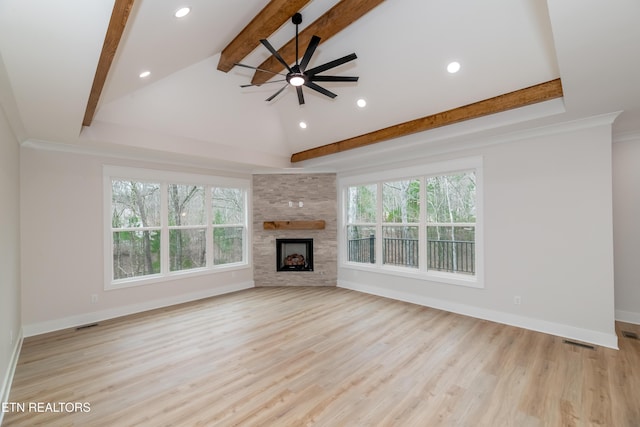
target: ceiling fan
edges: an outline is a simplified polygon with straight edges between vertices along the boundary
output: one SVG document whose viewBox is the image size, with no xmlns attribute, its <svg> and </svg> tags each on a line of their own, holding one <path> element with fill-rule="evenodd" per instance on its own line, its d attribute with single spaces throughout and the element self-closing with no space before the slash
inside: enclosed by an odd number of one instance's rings
<svg viewBox="0 0 640 427">
<path fill-rule="evenodd" d="M 295 86 L 300 106 L 305 103 L 301 86 L 305 86 L 331 98 L 336 98 L 336 94 L 318 85 L 314 82 L 357 82 L 359 77 L 347 76 L 327 76 L 318 74 L 358 58 L 354 53 L 313 68 L 307 69 L 310 60 L 320 42 L 321 38 L 315 35 L 313 35 L 300 62 L 298 62 L 299 55 L 298 46 L 298 26 L 302 21 L 302 16 L 299 12 L 293 15 L 292 20 L 296 27 L 296 62 L 294 66 L 289 66 L 273 46 L 265 39 L 259 40 L 285 68 L 288 72 L 287 74 L 279 73 L 239 63 L 235 65 L 260 71 L 276 75 L 282 75 L 284 79 L 265 82 L 268 83 L 287 82 L 284 86 L 271 96 L 264 101 L 268 102 L 272 100 L 285 90 L 288 86 Z M 249 84 L 240 86 L 243 87 L 259 86 L 262 84 Z"/>
</svg>

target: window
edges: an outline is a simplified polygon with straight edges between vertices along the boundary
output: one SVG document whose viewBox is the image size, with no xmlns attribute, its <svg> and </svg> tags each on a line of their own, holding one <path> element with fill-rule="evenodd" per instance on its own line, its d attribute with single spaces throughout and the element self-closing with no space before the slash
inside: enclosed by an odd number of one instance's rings
<svg viewBox="0 0 640 427">
<path fill-rule="evenodd" d="M 213 226 L 214 258 L 214 264 L 218 265 L 238 262 L 242 262 L 243 252 L 243 246 L 245 226 L 244 193 L 241 189 L 233 188 L 212 188 Z"/>
<path fill-rule="evenodd" d="M 160 219 L 160 184 L 121 180 L 114 179 L 112 183 L 112 213 L 111 217 L 113 245 L 113 276 L 114 280 L 138 277 L 160 273 L 160 238 L 161 234 Z"/>
<path fill-rule="evenodd" d="M 348 221 L 347 229 L 348 241 L 348 261 L 367 263 L 375 263 L 375 244 L 377 209 L 377 188 L 375 184 L 373 185 L 348 187 L 348 207 L 347 211 Z"/>
<path fill-rule="evenodd" d="M 248 180 L 113 167 L 105 167 L 104 173 L 105 189 L 105 253 L 110 254 L 105 261 L 105 289 L 114 288 L 161 280 L 179 274 L 211 272 L 223 267 L 247 267 L 247 194 L 249 186 Z"/>
<path fill-rule="evenodd" d="M 345 222 L 343 230 L 346 247 L 345 265 L 352 268 L 373 268 L 385 273 L 423 277 L 427 279 L 481 287 L 481 238 L 481 228 L 478 220 L 481 204 L 478 184 L 481 177 L 481 159 L 474 158 L 421 167 L 413 167 L 405 169 L 344 179 L 342 185 L 344 197 L 343 205 Z"/>
<path fill-rule="evenodd" d="M 169 250 L 169 265 L 170 271 L 178 271 L 206 267 L 206 231 L 207 231 L 204 187 L 199 185 L 167 184 L 168 198 Z"/>
<path fill-rule="evenodd" d="M 463 274 L 475 275 L 475 260 L 476 196 L 476 180 L 474 171 L 469 171 L 455 174 L 436 176 L 427 178 L 427 253 L 428 269 Z"/>
<path fill-rule="evenodd" d="M 419 207 L 420 187 L 420 179 L 414 178 L 382 183 L 383 214 L 382 235 L 382 246 L 383 264 L 387 264 L 415 268 L 419 267 L 419 225 L 420 211 Z"/>
</svg>

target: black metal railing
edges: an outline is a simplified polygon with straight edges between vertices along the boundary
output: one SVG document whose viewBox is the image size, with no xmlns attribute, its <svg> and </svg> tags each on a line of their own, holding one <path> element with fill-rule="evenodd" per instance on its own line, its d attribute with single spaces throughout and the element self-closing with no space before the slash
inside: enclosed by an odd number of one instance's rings
<svg viewBox="0 0 640 427">
<path fill-rule="evenodd" d="M 469 241 L 451 241 L 441 240 L 437 241 L 431 240 L 427 240 L 427 249 L 428 269 L 451 272 L 473 274 L 475 273 L 475 242 Z"/>
<path fill-rule="evenodd" d="M 471 274 L 475 274 L 475 242 L 471 241 L 443 240 L 427 240 L 427 268 L 431 270 Z M 383 238 L 382 248 L 383 252 L 383 263 L 388 264 L 418 268 L 418 239 L 392 238 Z M 364 238 L 348 240 L 348 260 L 352 262 L 369 263 L 375 263 L 375 235 Z"/>
<path fill-rule="evenodd" d="M 418 239 L 388 238 L 383 238 L 383 263 L 388 264 L 409 267 L 417 268 L 419 263 L 418 258 Z"/>
<path fill-rule="evenodd" d="M 368 263 L 375 263 L 375 236 L 371 235 L 371 237 L 348 240 L 348 260 L 353 262 Z"/>
</svg>

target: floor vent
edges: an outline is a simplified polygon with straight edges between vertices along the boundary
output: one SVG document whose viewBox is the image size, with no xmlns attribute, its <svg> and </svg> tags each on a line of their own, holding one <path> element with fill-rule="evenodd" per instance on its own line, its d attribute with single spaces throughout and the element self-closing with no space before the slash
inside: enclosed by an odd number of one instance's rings
<svg viewBox="0 0 640 427">
<path fill-rule="evenodd" d="M 563 340 L 563 343 L 571 345 L 588 349 L 593 350 L 597 349 L 596 348 L 595 346 L 588 344 L 574 341 L 568 340 Z"/>
<path fill-rule="evenodd" d="M 626 338 L 628 338 L 638 340 L 639 338 L 637 333 L 629 331 L 621 331 L 622 335 Z"/>
<path fill-rule="evenodd" d="M 77 327 L 76 326 L 76 330 L 81 330 L 93 327 L 98 326 L 98 323 L 93 323 L 91 324 L 84 325 Z"/>
</svg>

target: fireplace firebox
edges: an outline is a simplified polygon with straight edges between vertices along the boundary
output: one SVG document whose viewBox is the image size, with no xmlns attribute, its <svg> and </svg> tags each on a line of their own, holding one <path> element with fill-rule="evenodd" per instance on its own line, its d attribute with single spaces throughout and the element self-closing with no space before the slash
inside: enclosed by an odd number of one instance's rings
<svg viewBox="0 0 640 427">
<path fill-rule="evenodd" d="M 313 271 L 313 239 L 306 238 L 302 239 L 276 239 L 276 257 L 277 271 Z"/>
</svg>

